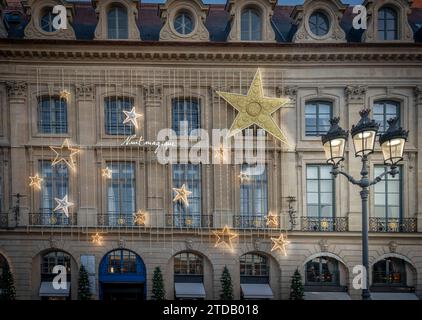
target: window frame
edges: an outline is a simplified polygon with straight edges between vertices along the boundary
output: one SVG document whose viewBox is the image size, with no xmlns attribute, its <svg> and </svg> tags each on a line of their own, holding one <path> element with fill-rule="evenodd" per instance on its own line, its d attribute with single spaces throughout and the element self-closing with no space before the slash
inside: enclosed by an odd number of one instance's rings
<svg viewBox="0 0 422 320">
<path fill-rule="evenodd" d="M 259 253 L 250 252 L 243 255 L 239 257 L 239 267 L 240 283 L 269 283 L 270 277 L 270 261 L 269 257 Z M 257 257 L 263 260 L 263 263 L 259 262 L 255 262 Z M 257 274 L 257 265 L 259 265 L 259 271 Z M 252 274 L 247 274 L 249 269 Z"/>
<path fill-rule="evenodd" d="M 316 9 L 308 16 L 308 20 L 309 30 L 312 34 L 314 36 L 318 38 L 322 38 L 327 37 L 327 36 L 330 32 L 332 27 L 332 24 L 330 16 L 325 10 L 321 9 Z M 318 31 L 314 32 L 313 27 L 313 23 L 311 23 L 311 20 L 314 16 L 319 17 L 319 16 L 323 17 L 324 22 L 327 22 L 327 31 L 323 34 L 318 34 Z M 319 31 L 319 25 L 315 25 L 315 26 Z M 318 22 L 318 19 L 315 21 Z"/>
<path fill-rule="evenodd" d="M 372 285 L 376 287 L 407 287 L 407 278 L 406 261 L 402 259 L 393 257 L 388 257 L 377 262 L 373 265 L 372 270 Z M 391 276 L 393 274 L 389 272 L 389 266 L 388 261 L 400 261 L 401 267 L 400 265 L 401 270 L 399 271 L 401 279 L 399 283 L 397 283 L 391 282 L 391 279 L 389 279 Z M 376 266 L 381 263 L 385 263 L 385 270 L 383 270 L 385 277 L 387 281 L 385 282 L 376 282 L 374 281 L 378 278 L 375 276 L 375 270 Z"/>
<path fill-rule="evenodd" d="M 117 2 L 112 2 L 108 7 L 106 11 L 106 21 L 107 39 L 112 40 L 125 40 L 129 39 L 129 11 L 126 6 L 122 4 Z M 120 21 L 121 17 L 125 19 L 123 27 L 127 28 L 121 32 L 126 32 L 122 35 L 120 35 L 121 30 L 120 25 L 122 21 Z M 113 13 L 114 17 L 113 17 L 115 21 L 113 26 L 110 25 L 110 21 L 111 17 L 110 15 L 113 10 Z M 124 17 L 119 16 L 124 12 Z"/>
<path fill-rule="evenodd" d="M 201 255 L 188 251 L 184 251 L 186 252 L 181 252 L 175 255 L 173 259 L 173 268 L 174 276 L 181 277 L 199 276 L 202 277 L 204 276 L 204 259 Z M 177 265 L 176 264 L 176 258 L 183 255 L 186 255 L 186 260 L 178 260 L 181 261 L 186 261 L 186 267 L 187 273 L 177 272 L 181 268 L 181 264 Z M 196 272 L 196 268 L 193 268 L 195 272 L 190 272 L 191 270 L 191 262 L 193 261 L 199 261 L 199 263 L 195 263 L 195 266 L 200 266 L 200 272 Z M 194 257 L 193 259 L 190 257 Z"/>
<path fill-rule="evenodd" d="M 173 97 L 171 100 L 171 127 L 178 137 L 186 137 L 181 131 L 180 122 L 184 121 L 188 122 L 187 135 L 193 135 L 192 131 L 197 129 L 201 129 L 202 121 L 202 116 L 201 99 L 194 97 Z M 189 116 L 191 117 L 191 121 L 189 121 Z M 175 122 L 177 117 L 178 122 Z M 182 107 L 179 105 L 182 104 Z M 179 119 L 182 118 L 182 120 Z M 193 125 L 196 124 L 196 126 Z"/>
<path fill-rule="evenodd" d="M 263 39 L 263 16 L 262 11 L 260 8 L 253 6 L 247 6 L 243 8 L 242 9 L 240 13 L 240 40 L 243 41 L 262 41 Z M 253 20 L 253 15 L 251 15 L 251 12 L 255 12 L 259 20 L 259 26 L 258 30 L 254 31 Z M 244 16 L 247 12 L 248 15 L 247 20 L 247 31 L 244 31 L 243 26 L 244 28 Z M 254 39 L 255 35 L 254 36 L 255 33 L 259 34 L 259 35 L 258 39 Z M 244 37 L 245 34 L 247 34 L 247 37 Z"/>
<path fill-rule="evenodd" d="M 312 163 L 308 163 L 310 164 L 306 164 L 305 175 L 306 193 L 305 191 L 306 211 L 306 217 L 311 218 L 317 218 L 321 219 L 326 218 L 330 219 L 331 218 L 336 218 L 336 179 L 330 174 L 331 179 L 322 179 L 325 181 L 332 180 L 332 205 L 333 211 L 331 217 L 325 217 L 321 215 L 321 177 L 321 168 L 324 167 L 330 168 L 330 165 L 324 164 Z M 308 192 L 309 194 L 308 187 L 308 180 L 316 180 L 318 185 L 318 216 L 309 215 L 309 211 Z M 308 179 L 308 168 L 315 167 L 317 168 L 317 173 L 318 179 Z M 314 193 L 316 192 L 311 192 Z"/>
<path fill-rule="evenodd" d="M 186 37 L 192 35 L 196 29 L 196 20 L 195 16 L 190 10 L 186 9 L 181 9 L 175 14 L 172 22 L 172 26 L 176 33 L 181 36 Z M 179 32 L 176 26 L 177 21 L 180 16 L 187 16 L 190 18 L 192 25 L 192 27 L 190 31 L 186 33 L 186 32 Z"/>
<path fill-rule="evenodd" d="M 377 16 L 377 39 L 380 41 L 395 41 L 399 40 L 400 36 L 400 32 L 399 27 L 400 29 L 399 16 L 400 16 L 399 11 L 395 8 L 389 5 L 384 5 L 378 9 Z M 395 25 L 393 30 L 388 29 L 388 21 L 394 21 Z M 386 16 L 388 12 L 394 12 L 394 19 L 388 19 Z M 394 39 L 388 39 L 389 32 L 394 32 Z M 382 37 L 379 36 L 382 32 Z M 383 17 L 380 15 L 383 14 Z"/>
<path fill-rule="evenodd" d="M 122 136 L 126 137 L 136 134 L 136 129 L 134 125 L 130 122 L 125 124 L 123 122 L 126 118 L 123 111 L 130 111 L 135 105 L 135 99 L 126 95 L 120 95 L 115 94 L 111 95 L 108 95 L 103 98 L 104 122 L 104 135 L 113 137 Z M 116 118 L 117 124 L 114 124 L 108 121 L 113 121 L 114 116 Z M 113 103 L 116 110 L 113 110 Z"/>
<path fill-rule="evenodd" d="M 45 253 L 41 256 L 40 263 L 40 271 L 41 281 L 51 281 L 58 275 L 54 273 L 53 274 L 52 269 L 57 265 L 64 265 L 67 271 L 66 280 L 68 282 L 70 282 L 71 278 L 72 260 L 71 256 L 67 252 L 60 250 L 53 250 Z M 60 253 L 60 257 L 64 259 L 64 264 L 59 263 L 59 255 Z M 47 269 L 44 267 L 47 266 Z"/>
<path fill-rule="evenodd" d="M 399 101 L 388 99 L 378 99 L 373 101 L 372 107 L 373 117 L 382 115 L 383 118 L 382 123 L 380 123 L 380 130 L 378 131 L 378 135 L 384 134 L 388 128 L 388 126 L 387 121 L 393 117 L 388 117 L 387 111 L 387 107 L 388 105 L 392 105 L 396 108 L 397 112 L 396 114 L 399 118 L 399 122 L 401 122 L 402 118 L 402 103 Z M 382 105 L 383 110 L 382 114 L 378 113 L 375 112 L 376 107 Z M 381 128 L 384 128 L 383 131 Z"/>
<path fill-rule="evenodd" d="M 304 104 L 304 134 L 305 138 L 316 138 L 320 137 L 325 134 L 326 134 L 329 129 L 329 127 L 326 131 L 322 131 L 318 128 L 320 127 L 319 121 L 320 117 L 320 109 L 321 105 L 328 105 L 330 110 L 329 119 L 333 119 L 334 109 L 334 104 L 333 102 L 329 100 L 319 99 L 313 99 L 309 100 L 306 100 Z M 307 109 L 310 104 L 314 104 L 316 107 L 315 116 L 316 126 L 316 130 L 314 133 L 310 133 L 310 131 L 308 131 L 308 127 L 306 121 L 308 113 L 307 114 Z"/>
<path fill-rule="evenodd" d="M 38 134 L 47 135 L 69 135 L 69 124 L 68 103 L 65 99 L 61 98 L 57 95 L 41 95 L 36 98 L 37 104 L 37 117 L 36 126 Z M 43 120 L 43 115 L 48 113 L 50 116 L 50 119 L 53 118 L 55 120 L 51 120 L 45 124 Z M 44 103 L 48 103 L 48 112 L 44 111 Z M 58 130 L 64 127 L 63 131 Z M 59 114 L 63 113 L 63 115 Z"/>
<path fill-rule="evenodd" d="M 308 261 L 305 265 L 305 286 L 312 286 L 335 287 L 339 287 L 340 285 L 340 264 L 338 260 L 334 258 L 327 256 L 318 256 Z M 334 265 L 335 270 L 333 272 L 329 272 L 334 279 L 335 280 L 330 282 L 318 281 L 310 281 L 308 277 L 308 265 L 312 263 L 317 263 L 313 261 L 318 259 L 319 272 L 319 274 L 318 272 L 320 279 L 323 272 L 323 265 L 322 261 L 323 259 L 327 260 L 327 265 L 329 261 L 335 262 Z"/>
</svg>

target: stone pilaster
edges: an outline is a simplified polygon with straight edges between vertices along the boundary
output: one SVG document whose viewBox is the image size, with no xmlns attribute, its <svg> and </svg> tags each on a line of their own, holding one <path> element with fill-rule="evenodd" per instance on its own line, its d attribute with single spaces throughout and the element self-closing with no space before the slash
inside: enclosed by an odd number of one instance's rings
<svg viewBox="0 0 422 320">
<path fill-rule="evenodd" d="M 10 111 L 10 141 L 11 149 L 10 153 L 11 165 L 11 175 L 12 177 L 10 191 L 12 195 L 20 194 L 26 196 L 20 199 L 20 217 L 19 225 L 27 225 L 28 221 L 29 203 L 29 193 L 28 178 L 29 171 L 25 146 L 28 139 L 28 133 L 29 121 L 27 117 L 27 92 L 28 86 L 26 82 L 20 81 L 7 81 L 6 86 Z M 9 215 L 9 226 L 13 226 L 15 222 L 14 216 Z M 14 206 L 16 198 L 13 198 L 12 206 Z"/>
<path fill-rule="evenodd" d="M 418 232 L 422 232 L 422 202 L 419 200 L 422 199 L 422 156 L 420 153 L 422 149 L 422 84 L 415 87 L 414 91 L 415 95 L 415 104 L 417 119 L 416 124 L 417 122 L 417 150 L 418 150 L 416 162 L 417 164 L 417 188 L 418 192 L 417 197 L 418 200 L 416 206 L 417 213 L 416 214 L 418 221 Z"/>
<path fill-rule="evenodd" d="M 360 119 L 359 111 L 363 109 L 365 105 L 365 99 L 367 87 L 362 85 L 353 85 L 345 87 L 345 92 L 346 102 L 348 110 L 347 114 L 349 115 L 348 121 L 345 126 L 350 130 L 354 124 L 357 124 Z M 347 183 L 347 193 L 349 196 L 348 219 L 349 217 L 349 231 L 361 231 L 362 225 L 362 211 L 360 195 L 360 188 L 349 183 Z M 349 140 L 348 147 L 349 151 L 344 163 L 345 167 L 344 169 L 350 174 L 358 180 L 360 176 L 361 166 L 360 158 L 355 158 L 353 142 L 350 137 Z M 344 179 L 344 177 L 339 176 L 338 179 Z"/>
</svg>

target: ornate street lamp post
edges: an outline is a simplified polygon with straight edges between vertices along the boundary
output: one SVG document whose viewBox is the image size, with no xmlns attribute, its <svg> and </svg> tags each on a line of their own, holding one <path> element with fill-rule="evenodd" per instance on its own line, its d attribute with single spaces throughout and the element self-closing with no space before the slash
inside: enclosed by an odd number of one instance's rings
<svg viewBox="0 0 422 320">
<path fill-rule="evenodd" d="M 389 128 L 379 139 L 384 158 L 384 164 L 390 168 L 372 181 L 369 179 L 368 162 L 368 156 L 374 152 L 375 142 L 379 127 L 377 123 L 369 118 L 370 110 L 364 108 L 360 113 L 361 118 L 357 125 L 352 125 L 351 134 L 355 150 L 355 156 L 361 158 L 362 166 L 360 173 L 362 177 L 358 181 L 350 175 L 339 168 L 340 163 L 344 160 L 345 147 L 349 133 L 339 126 L 339 118 L 330 119 L 331 126 L 327 134 L 322 137 L 322 142 L 326 156 L 327 162 L 333 166 L 332 173 L 335 178 L 340 174 L 346 177 L 351 183 L 360 187 L 361 189 L 360 193 L 362 202 L 362 263 L 366 271 L 366 289 L 362 289 L 362 300 L 371 300 L 369 288 L 368 236 L 368 209 L 369 187 L 376 184 L 382 180 L 384 176 L 389 174 L 393 177 L 398 174 L 397 163 L 403 160 L 404 147 L 408 136 L 408 132 L 399 127 L 398 118 L 388 120 Z"/>
</svg>

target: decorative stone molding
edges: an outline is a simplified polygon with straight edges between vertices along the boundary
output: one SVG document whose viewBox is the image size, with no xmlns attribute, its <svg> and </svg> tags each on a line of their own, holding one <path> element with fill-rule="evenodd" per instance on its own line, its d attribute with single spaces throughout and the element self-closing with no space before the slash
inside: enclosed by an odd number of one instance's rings
<svg viewBox="0 0 422 320">
<path fill-rule="evenodd" d="M 255 238 L 257 239 L 254 239 L 253 245 L 255 250 L 257 251 L 261 251 L 261 240 L 259 238 Z"/>
<path fill-rule="evenodd" d="M 390 241 L 389 244 L 389 249 L 390 253 L 396 253 L 398 245 L 397 242 L 394 241 Z"/>
<path fill-rule="evenodd" d="M 422 104 L 422 85 L 419 85 L 414 88 L 415 99 L 416 104 Z"/>
<path fill-rule="evenodd" d="M 124 239 L 120 238 L 118 241 L 118 248 L 122 248 L 121 249 L 125 248 L 126 244 Z"/>
<path fill-rule="evenodd" d="M 3 10 L 6 6 L 5 0 L 0 0 L 0 38 L 6 38 L 8 37 L 8 33 L 6 29 L 5 25 L 3 21 Z"/>
<path fill-rule="evenodd" d="M 93 100 L 94 98 L 94 86 L 89 84 L 76 84 L 75 86 L 76 92 L 76 96 L 78 100 Z"/>
<path fill-rule="evenodd" d="M 276 88 L 277 92 L 277 96 L 287 96 L 290 100 L 289 106 L 292 107 L 296 106 L 297 99 L 298 87 L 296 86 L 280 86 Z"/>
<path fill-rule="evenodd" d="M 277 0 L 228 0 L 226 7 L 229 12 L 231 17 L 230 22 L 230 32 L 227 39 L 230 42 L 241 41 L 241 19 L 242 11 L 247 7 L 253 7 L 259 10 L 261 14 L 262 20 L 262 41 L 267 42 L 275 42 L 275 33 L 271 22 L 274 8 L 277 4 Z"/>
<path fill-rule="evenodd" d="M 74 11 L 73 5 L 63 0 L 23 0 L 22 3 L 27 15 L 30 16 L 30 20 L 25 28 L 24 33 L 26 39 L 62 39 L 71 40 L 76 39 L 75 33 L 71 24 Z M 51 32 L 44 31 L 41 27 L 40 23 L 44 11 L 48 8 L 51 8 L 57 5 L 62 5 L 66 7 L 68 23 L 67 24 L 67 29 L 62 29 Z"/>
<path fill-rule="evenodd" d="M 162 85 L 148 85 L 144 86 L 144 94 L 147 100 L 162 100 Z"/>
<path fill-rule="evenodd" d="M 327 240 L 325 239 L 321 239 L 323 240 L 320 240 L 318 244 L 319 244 L 321 252 L 328 252 L 328 247 L 329 245 Z"/>
<path fill-rule="evenodd" d="M 193 239 L 189 239 L 191 238 L 185 240 L 185 244 L 186 250 L 193 250 L 193 246 L 194 242 Z"/>
<path fill-rule="evenodd" d="M 93 0 L 92 2 L 94 7 L 96 11 L 98 22 L 95 31 L 94 40 L 108 40 L 107 29 L 107 13 L 110 7 L 114 4 L 118 4 L 123 6 L 126 8 L 128 15 L 128 40 L 141 40 L 139 30 L 137 25 L 137 21 L 139 9 L 139 1 L 135 0 L 100 0 Z"/>
<path fill-rule="evenodd" d="M 364 101 L 367 90 L 367 87 L 362 85 L 359 85 L 355 86 L 347 86 L 345 89 L 345 93 L 348 103 L 363 103 Z"/>
<path fill-rule="evenodd" d="M 298 43 L 317 42 L 332 42 L 330 43 L 346 42 L 346 35 L 344 31 L 340 26 L 340 22 L 347 7 L 347 5 L 342 4 L 340 0 L 305 0 L 304 5 L 296 6 L 292 12 L 291 17 L 294 19 L 295 23 L 299 28 L 293 38 L 293 42 Z M 309 20 L 312 14 L 317 11 L 319 11 L 325 14 L 329 20 L 330 26 L 328 33 L 322 36 L 319 36 L 313 33 L 309 25 Z"/>
<path fill-rule="evenodd" d="M 49 239 L 49 244 L 50 248 L 57 248 L 59 247 L 59 243 L 57 239 L 52 236 Z"/>
<path fill-rule="evenodd" d="M 9 98 L 14 99 L 22 98 L 26 98 L 27 94 L 27 83 L 23 81 L 7 81 L 6 83 L 6 87 L 8 95 Z"/>
<path fill-rule="evenodd" d="M 378 12 L 382 7 L 387 5 L 393 8 L 397 11 L 398 15 L 398 40 L 394 40 L 391 42 L 414 42 L 414 38 L 413 31 L 408 21 L 408 16 L 411 12 L 411 7 L 413 0 L 365 0 L 363 4 L 367 10 L 367 28 L 364 32 L 362 38 L 362 42 L 388 42 L 384 40 L 379 40 L 377 35 L 378 25 Z"/>
<path fill-rule="evenodd" d="M 209 33 L 205 25 L 205 21 L 208 14 L 209 7 L 204 5 L 201 0 L 168 0 L 165 4 L 160 6 L 160 17 L 164 20 L 164 24 L 160 32 L 160 41 L 209 41 L 210 37 Z M 176 31 L 174 27 L 174 22 L 178 14 L 183 11 L 186 12 L 190 15 L 194 22 L 194 30 L 189 34 L 184 35 Z"/>
</svg>

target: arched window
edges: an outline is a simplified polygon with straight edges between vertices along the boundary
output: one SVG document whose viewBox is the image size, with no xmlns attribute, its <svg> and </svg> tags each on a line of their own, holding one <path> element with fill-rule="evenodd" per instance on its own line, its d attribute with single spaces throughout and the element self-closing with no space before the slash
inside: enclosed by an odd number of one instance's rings
<svg viewBox="0 0 422 320">
<path fill-rule="evenodd" d="M 190 13 L 186 11 L 180 11 L 175 18 L 174 23 L 174 27 L 177 32 L 183 35 L 187 35 L 193 32 L 195 25 L 194 19 Z"/>
<path fill-rule="evenodd" d="M 398 40 L 398 15 L 396 10 L 390 7 L 382 7 L 378 12 L 378 40 Z"/>
<path fill-rule="evenodd" d="M 241 283 L 268 283 L 269 277 L 269 263 L 268 258 L 264 256 L 259 254 L 249 253 L 240 257 L 240 269 Z"/>
<path fill-rule="evenodd" d="M 330 21 L 327 15 L 323 12 L 318 10 L 312 13 L 309 19 L 309 25 L 312 33 L 317 36 L 322 36 L 326 35 L 329 31 L 330 27 Z"/>
<path fill-rule="evenodd" d="M 406 274 L 405 261 L 401 259 L 395 258 L 386 258 L 376 263 L 373 268 L 373 285 L 387 285 L 406 286 Z"/>
<path fill-rule="evenodd" d="M 184 253 L 177 254 L 174 258 L 174 272 L 175 276 L 189 276 L 193 275 L 198 276 L 203 276 L 203 258 L 196 254 L 189 252 L 182 252 Z"/>
<path fill-rule="evenodd" d="M 373 108 L 373 116 L 374 120 L 380 124 L 380 128 L 377 134 L 382 134 L 386 132 L 388 128 L 387 121 L 392 118 L 400 117 L 400 103 L 393 101 L 385 100 L 375 101 Z"/>
<path fill-rule="evenodd" d="M 44 30 L 46 32 L 52 32 L 56 31 L 56 30 L 53 25 L 54 16 L 52 12 L 52 8 L 45 8 L 42 12 L 41 16 L 40 25 L 43 31 Z"/>
<path fill-rule="evenodd" d="M 255 8 L 248 7 L 243 10 L 241 16 L 241 40 L 248 41 L 257 41 L 262 40 L 262 17 L 260 12 Z"/>
<path fill-rule="evenodd" d="M 67 108 L 67 104 L 66 100 L 61 98 L 57 96 L 43 96 L 38 99 L 38 133 L 61 134 L 68 133 Z"/>
<path fill-rule="evenodd" d="M 124 6 L 116 4 L 111 6 L 107 13 L 107 21 L 108 39 L 128 39 L 128 17 L 127 10 Z"/>
<path fill-rule="evenodd" d="M 41 281 L 52 281 L 58 274 L 53 272 L 54 267 L 58 265 L 65 267 L 67 274 L 67 280 L 69 283 L 71 276 L 71 260 L 70 256 L 66 253 L 62 251 L 50 251 L 42 256 L 41 261 Z"/>
<path fill-rule="evenodd" d="M 309 261 L 306 265 L 306 285 L 339 285 L 339 267 L 338 262 L 336 259 L 328 257 L 319 257 Z"/>
<path fill-rule="evenodd" d="M 134 252 L 128 250 L 121 249 L 115 250 L 110 252 L 107 256 L 107 272 L 110 274 L 134 274 L 142 272 L 139 267 L 140 263 L 137 261 L 138 257 Z"/>
</svg>

